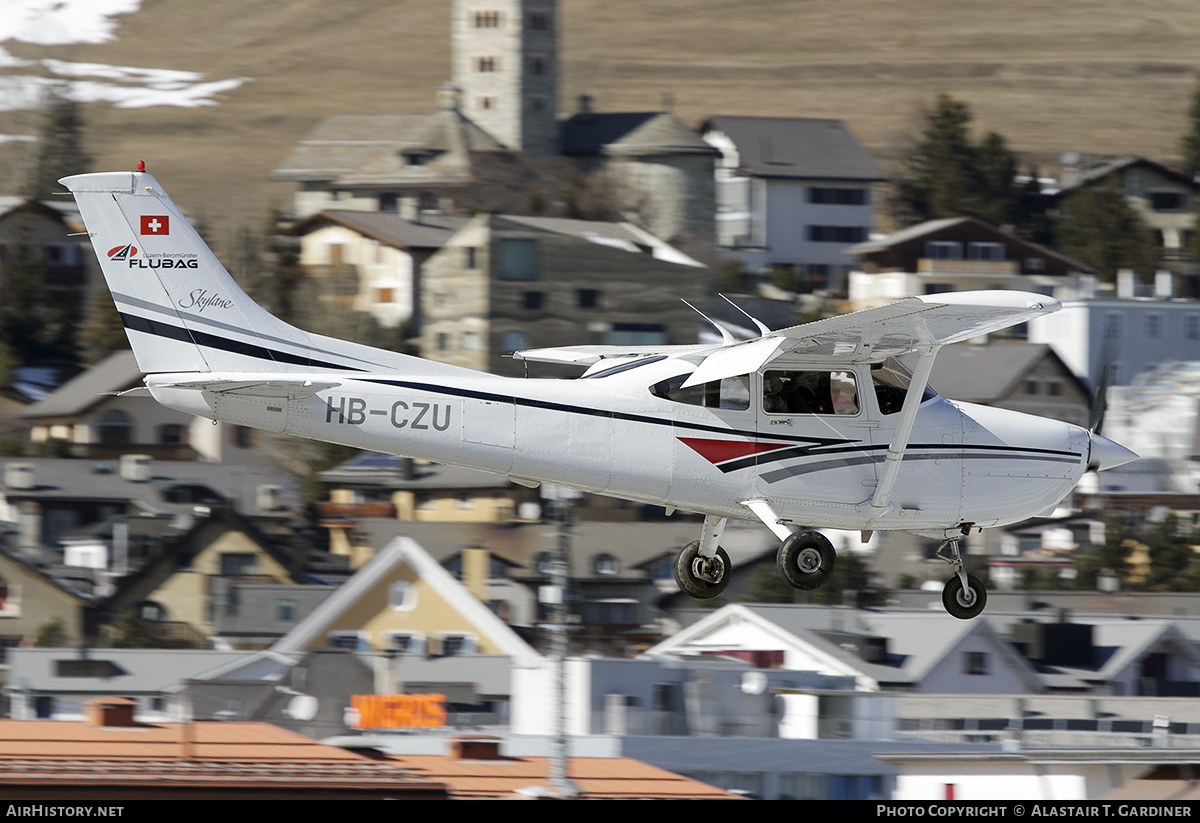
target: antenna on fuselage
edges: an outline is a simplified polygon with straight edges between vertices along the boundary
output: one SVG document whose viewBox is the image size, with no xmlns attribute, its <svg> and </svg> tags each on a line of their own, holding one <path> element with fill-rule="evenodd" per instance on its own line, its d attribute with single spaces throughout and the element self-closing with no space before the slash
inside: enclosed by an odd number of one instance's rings
<svg viewBox="0 0 1200 823">
<path fill-rule="evenodd" d="M 734 336 L 726 328 L 716 321 L 706 315 L 686 300 L 681 298 L 682 302 L 715 327 L 719 331 L 722 336 L 724 346 L 733 345 L 738 342 Z"/>
<path fill-rule="evenodd" d="M 756 325 L 760 332 L 760 336 L 765 336 L 771 333 L 772 330 L 724 294 L 718 295 L 735 308 L 749 319 Z"/>
</svg>

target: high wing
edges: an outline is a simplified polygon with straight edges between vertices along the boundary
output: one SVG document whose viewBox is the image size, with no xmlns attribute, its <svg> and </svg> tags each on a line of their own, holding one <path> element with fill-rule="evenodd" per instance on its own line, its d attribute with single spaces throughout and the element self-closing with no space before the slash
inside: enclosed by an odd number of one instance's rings
<svg viewBox="0 0 1200 823">
<path fill-rule="evenodd" d="M 728 345 L 601 346 L 591 345 L 532 349 L 513 353 L 514 359 L 591 367 L 604 362 L 664 355 L 699 364 L 682 386 L 690 386 L 756 371 L 783 354 L 796 351 L 816 356 L 844 358 L 846 363 L 873 362 L 923 349 L 963 341 L 1009 327 L 1062 308 L 1054 298 L 1018 291 L 979 291 L 912 297 L 881 306 L 765 333 L 761 337 Z"/>
<path fill-rule="evenodd" d="M 912 297 L 886 305 L 786 328 L 756 339 L 717 349 L 710 353 L 685 383 L 684 387 L 753 372 L 785 353 L 802 352 L 809 355 L 840 358 L 849 363 L 877 362 L 886 358 L 966 340 L 1028 321 L 1034 317 L 1059 310 L 1062 304 L 1050 297 L 1019 291 L 979 291 Z"/>
</svg>

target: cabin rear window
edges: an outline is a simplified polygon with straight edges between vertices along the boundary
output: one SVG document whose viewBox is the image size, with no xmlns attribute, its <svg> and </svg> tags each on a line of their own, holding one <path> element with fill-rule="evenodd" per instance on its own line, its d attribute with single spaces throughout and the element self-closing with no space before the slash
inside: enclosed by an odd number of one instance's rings
<svg viewBox="0 0 1200 823">
<path fill-rule="evenodd" d="M 690 375 L 685 373 L 654 384 L 650 388 L 651 394 L 660 398 L 689 405 L 736 410 L 747 410 L 750 405 L 750 396 L 746 376 L 732 377 L 683 388 L 681 386 Z"/>
</svg>

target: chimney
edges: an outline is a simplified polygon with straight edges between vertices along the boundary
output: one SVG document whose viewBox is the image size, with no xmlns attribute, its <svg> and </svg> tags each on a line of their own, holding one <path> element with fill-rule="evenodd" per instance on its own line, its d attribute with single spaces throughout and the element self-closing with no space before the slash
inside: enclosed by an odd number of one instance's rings
<svg viewBox="0 0 1200 823">
<path fill-rule="evenodd" d="M 4 485 L 11 490 L 28 490 L 35 488 L 35 480 L 34 465 L 30 463 L 10 463 L 5 467 L 4 478 Z"/>
<path fill-rule="evenodd" d="M 452 738 L 450 744 L 450 757 L 457 761 L 469 760 L 480 761 L 494 761 L 507 759 L 500 754 L 500 737 L 481 735 L 473 736 L 460 736 Z"/>
<path fill-rule="evenodd" d="M 98 697 L 84 703 L 86 723 L 93 727 L 126 728 L 135 726 L 134 709 L 137 704 L 130 699 L 117 697 Z"/>
<path fill-rule="evenodd" d="M 1173 274 L 1168 271 L 1159 271 L 1155 273 L 1154 292 L 1154 296 L 1158 299 L 1168 300 L 1173 298 Z"/>
<path fill-rule="evenodd" d="M 1120 299 L 1133 299 L 1136 295 L 1137 278 L 1133 270 L 1127 269 L 1122 269 L 1117 271 L 1117 297 Z"/>
<path fill-rule="evenodd" d="M 125 481 L 143 483 L 150 479 L 150 463 L 151 459 L 149 455 L 131 454 L 121 455 L 120 462 L 120 475 Z"/>
</svg>

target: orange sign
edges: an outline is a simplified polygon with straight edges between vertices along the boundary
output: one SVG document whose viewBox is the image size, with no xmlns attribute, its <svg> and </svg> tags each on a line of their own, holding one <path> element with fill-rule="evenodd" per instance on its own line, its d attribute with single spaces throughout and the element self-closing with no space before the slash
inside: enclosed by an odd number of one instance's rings
<svg viewBox="0 0 1200 823">
<path fill-rule="evenodd" d="M 363 729 L 406 728 L 434 728 L 444 726 L 446 721 L 445 696 L 440 694 L 413 694 L 409 695 L 351 695 L 351 706 L 357 716 L 351 719 L 350 727 Z"/>
</svg>

